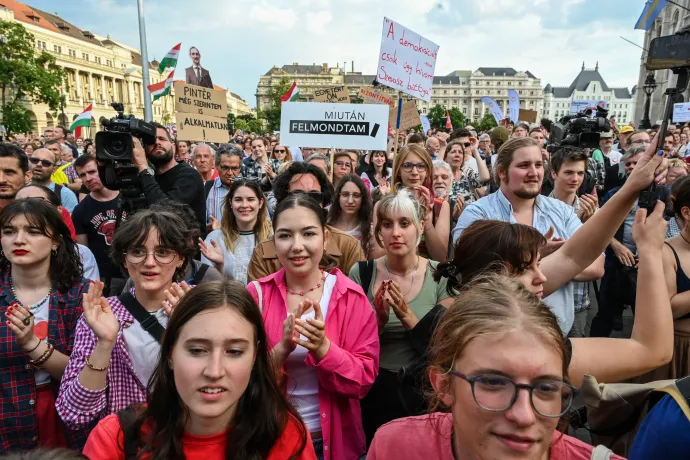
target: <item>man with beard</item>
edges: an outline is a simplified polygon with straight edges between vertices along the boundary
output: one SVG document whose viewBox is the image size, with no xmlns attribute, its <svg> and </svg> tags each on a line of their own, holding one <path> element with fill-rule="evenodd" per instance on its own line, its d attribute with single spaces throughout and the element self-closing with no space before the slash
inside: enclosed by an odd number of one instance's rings
<svg viewBox="0 0 690 460">
<path fill-rule="evenodd" d="M 461 214 L 453 231 L 453 240 L 456 242 L 466 227 L 478 219 L 495 220 L 532 226 L 546 236 L 547 242 L 540 252 L 541 257 L 545 257 L 555 251 L 583 225 L 572 207 L 561 201 L 540 195 L 544 173 L 544 164 L 541 152 L 541 148 L 536 140 L 530 137 L 518 137 L 510 139 L 499 149 L 495 167 L 498 191 L 468 205 Z M 574 296 L 572 280 L 544 300 L 558 319 L 562 331 L 565 335 L 571 330 L 574 320 Z M 580 281 L 587 281 L 600 278 L 603 271 L 603 262 L 600 258 L 576 277 Z"/>
<path fill-rule="evenodd" d="M 170 135 L 163 125 L 154 122 L 152 123 L 157 129 L 156 143 L 144 149 L 139 139 L 134 136 L 133 163 L 138 168 L 144 194 L 150 205 L 159 202 L 169 199 L 189 205 L 193 209 L 198 221 L 200 231 L 205 234 L 206 222 L 206 208 L 203 182 L 199 173 L 186 163 L 177 163 L 174 157 L 172 139 Z M 149 162 L 153 165 L 154 169 L 149 167 Z"/>
<path fill-rule="evenodd" d="M 11 143 L 0 143 L 0 210 L 14 200 L 18 190 L 28 183 L 29 183 L 32 177 L 32 172 L 29 167 L 29 163 L 28 158 L 21 148 Z"/>
<path fill-rule="evenodd" d="M 90 193 L 74 208 L 72 219 L 75 229 L 77 243 L 89 247 L 94 254 L 102 280 L 104 281 L 112 273 L 111 288 L 107 295 L 116 295 L 122 292 L 125 282 L 117 268 L 113 270 L 109 255 L 116 222 L 119 203 L 119 191 L 107 189 L 100 180 L 96 158 L 87 154 L 76 159 L 73 164 L 79 177 Z"/>
</svg>

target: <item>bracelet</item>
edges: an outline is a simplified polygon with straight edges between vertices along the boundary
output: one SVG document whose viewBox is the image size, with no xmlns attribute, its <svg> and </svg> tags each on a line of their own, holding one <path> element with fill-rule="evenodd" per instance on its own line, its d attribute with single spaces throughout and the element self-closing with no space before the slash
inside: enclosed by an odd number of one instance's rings
<svg viewBox="0 0 690 460">
<path fill-rule="evenodd" d="M 109 364 L 102 368 L 100 368 L 93 366 L 90 362 L 90 355 L 88 355 L 87 357 L 86 355 L 85 361 L 86 365 L 92 370 L 100 372 L 105 371 L 108 369 L 110 364 Z"/>
<path fill-rule="evenodd" d="M 47 348 L 39 358 L 35 360 L 29 360 L 29 363 L 33 366 L 37 368 L 46 362 L 51 356 L 54 350 L 54 346 L 49 343 L 45 343 L 47 344 Z"/>
<path fill-rule="evenodd" d="M 32 353 L 34 351 L 39 347 L 42 342 L 42 339 L 39 339 L 39 341 L 37 345 L 32 349 L 31 350 L 26 352 L 28 354 Z"/>
</svg>

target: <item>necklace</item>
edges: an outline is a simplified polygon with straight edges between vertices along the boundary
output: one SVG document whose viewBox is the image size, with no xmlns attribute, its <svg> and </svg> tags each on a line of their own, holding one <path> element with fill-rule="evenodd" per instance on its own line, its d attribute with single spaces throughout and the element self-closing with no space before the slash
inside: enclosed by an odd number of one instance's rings
<svg viewBox="0 0 690 460">
<path fill-rule="evenodd" d="M 313 287 L 306 291 L 301 291 L 299 292 L 293 291 L 286 287 L 286 290 L 288 294 L 294 295 L 298 295 L 303 297 L 308 293 L 314 291 L 322 286 L 322 284 L 326 279 L 326 274 L 323 272 L 321 272 L 322 276 L 320 282 L 314 287 Z"/>
<path fill-rule="evenodd" d="M 42 308 L 44 304 L 48 301 L 52 293 L 52 285 L 46 295 L 46 296 L 36 303 L 28 307 L 31 312 L 35 312 Z M 16 301 L 22 306 L 24 306 L 20 299 L 19 299 L 11 279 L 11 277 L 9 281 L 10 283 L 10 287 Z"/>
<path fill-rule="evenodd" d="M 405 274 L 400 274 L 390 271 L 387 262 L 387 255 L 384 259 L 384 265 L 386 269 L 388 275 L 388 279 L 391 280 L 391 273 L 397 276 L 403 277 L 403 278 L 412 273 L 412 277 L 410 285 L 406 293 L 403 294 L 403 297 L 406 297 L 409 293 L 414 285 L 415 281 L 416 274 L 419 264 L 420 259 L 417 255 L 416 265 L 412 271 Z"/>
</svg>

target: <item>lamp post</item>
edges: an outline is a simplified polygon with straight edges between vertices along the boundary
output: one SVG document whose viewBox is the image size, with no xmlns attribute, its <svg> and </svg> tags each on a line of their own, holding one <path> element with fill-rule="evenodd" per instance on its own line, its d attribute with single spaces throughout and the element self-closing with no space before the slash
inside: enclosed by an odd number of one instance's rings
<svg viewBox="0 0 690 460">
<path fill-rule="evenodd" d="M 644 116 L 641 122 L 640 127 L 642 129 L 651 129 L 651 124 L 649 116 L 650 108 L 651 96 L 657 87 L 657 85 L 653 73 L 649 73 L 646 78 L 643 88 L 647 98 L 646 99 L 644 110 Z"/>
</svg>

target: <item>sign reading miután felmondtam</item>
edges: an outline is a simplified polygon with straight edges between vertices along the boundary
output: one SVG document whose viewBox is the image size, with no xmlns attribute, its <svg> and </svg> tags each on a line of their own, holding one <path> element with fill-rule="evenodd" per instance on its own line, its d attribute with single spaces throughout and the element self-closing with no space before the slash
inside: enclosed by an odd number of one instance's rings
<svg viewBox="0 0 690 460">
<path fill-rule="evenodd" d="M 389 106 L 381 104 L 340 104 L 318 103 L 288 102 L 282 104 L 281 123 L 281 143 L 302 147 L 333 148 L 346 148 L 368 150 L 386 150 L 388 116 Z"/>
</svg>

